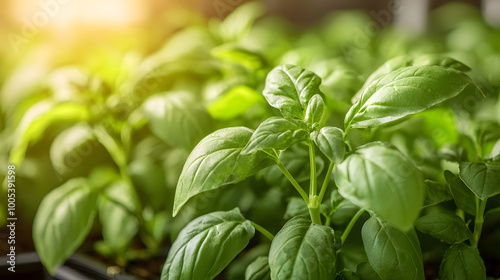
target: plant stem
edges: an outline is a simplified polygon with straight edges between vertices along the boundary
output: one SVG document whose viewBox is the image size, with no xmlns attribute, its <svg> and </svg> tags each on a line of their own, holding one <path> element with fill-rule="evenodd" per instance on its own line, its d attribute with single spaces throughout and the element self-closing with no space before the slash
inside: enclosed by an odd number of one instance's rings
<svg viewBox="0 0 500 280">
<path fill-rule="evenodd" d="M 365 211 L 364 209 L 360 209 L 353 217 L 346 228 L 341 237 L 341 245 L 343 245 L 350 232 L 355 224 L 359 218 Z"/>
<path fill-rule="evenodd" d="M 476 198 L 476 214 L 475 218 L 473 236 L 472 235 L 471 245 L 475 248 L 477 248 L 481 233 L 484 220 L 484 213 L 487 199 L 481 200 L 477 197 Z"/>
<path fill-rule="evenodd" d="M 335 164 L 334 162 L 330 162 L 330 164 L 325 178 L 319 195 L 319 203 L 321 204 L 323 200 L 325 194 L 328 187 L 329 179 L 331 175 L 333 168 Z"/>
<path fill-rule="evenodd" d="M 315 151 L 315 146 L 313 141 L 309 141 L 309 145 L 310 165 L 310 189 L 309 196 L 316 196 L 317 192 L 317 185 L 316 170 Z"/>
<path fill-rule="evenodd" d="M 261 226 L 252 221 L 250 221 L 252 226 L 261 233 L 265 236 L 271 241 L 273 241 L 274 237 L 274 235 L 272 234 L 267 230 Z"/>
<path fill-rule="evenodd" d="M 321 225 L 321 217 L 319 208 L 320 204 L 318 202 L 318 197 L 316 196 L 312 196 L 314 197 L 310 197 L 310 201 L 308 205 L 308 207 L 310 214 L 312 222 L 316 224 Z"/>
<path fill-rule="evenodd" d="M 294 187 L 296 189 L 307 204 L 309 203 L 309 199 L 307 194 L 297 182 L 294 178 L 289 172 L 283 164 L 278 160 L 276 162 L 279 168 L 286 177 Z"/>
</svg>

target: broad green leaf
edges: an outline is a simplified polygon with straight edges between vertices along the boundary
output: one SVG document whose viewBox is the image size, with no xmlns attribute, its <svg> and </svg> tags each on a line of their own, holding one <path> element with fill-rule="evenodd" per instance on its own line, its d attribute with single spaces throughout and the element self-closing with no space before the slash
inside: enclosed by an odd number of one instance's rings
<svg viewBox="0 0 500 280">
<path fill-rule="evenodd" d="M 373 268 L 382 279 L 387 280 L 414 279 L 425 279 L 420 244 L 416 233 L 414 229 L 404 232 L 401 231 L 387 223 L 372 216 L 363 226 L 362 231 L 363 244 L 370 263 Z"/>
<path fill-rule="evenodd" d="M 310 69 L 319 75 L 322 79 L 322 83 L 320 86 L 320 90 L 328 97 L 334 100 L 349 103 L 352 97 L 362 85 L 362 81 L 359 74 L 353 67 L 340 59 L 332 59 L 328 60 L 321 60 Z"/>
<path fill-rule="evenodd" d="M 235 127 L 231 128 L 227 128 L 216 131 L 204 138 L 193 150 L 186 161 L 178 182 L 175 195 L 173 216 L 177 215 L 181 207 L 192 197 L 200 193 L 218 188 L 224 185 L 238 182 L 253 174 L 260 169 L 267 166 L 267 161 L 262 161 L 268 156 L 263 152 L 259 151 L 255 153 L 244 155 L 241 152 L 252 135 L 252 130 L 244 127 Z"/>
<path fill-rule="evenodd" d="M 472 192 L 482 200 L 500 193 L 500 166 L 495 164 L 481 163 L 465 162 L 460 164 L 460 177 L 462 180 Z"/>
<path fill-rule="evenodd" d="M 152 96 L 145 101 L 143 105 L 143 110 L 145 117 L 149 120 L 149 125 L 153 133 L 171 146 L 189 148 L 208 132 L 210 128 L 211 119 L 207 111 L 195 97 L 189 93 L 185 92 L 176 92 L 174 93 L 165 93 Z"/>
<path fill-rule="evenodd" d="M 308 101 L 316 94 L 320 94 L 319 85 L 321 84 L 321 80 L 317 75 L 298 66 L 288 65 L 283 65 L 275 68 L 269 73 L 266 79 L 266 85 L 263 94 L 270 105 L 280 110 L 281 114 L 286 118 L 291 119 L 293 118 L 304 119 Z"/>
<path fill-rule="evenodd" d="M 89 120 L 90 114 L 88 107 L 84 104 L 66 102 L 60 103 L 55 103 L 47 101 L 42 101 L 29 109 L 23 117 L 15 132 L 14 144 L 11 151 L 9 161 L 13 164 L 18 165 L 23 161 L 27 149 L 30 143 L 40 140 L 49 126 L 56 124 L 62 124 L 75 123 Z"/>
<path fill-rule="evenodd" d="M 440 279 L 451 280 L 486 280 L 486 271 L 483 260 L 480 255 L 477 249 L 463 243 L 459 243 L 451 246 L 446 252 L 439 271 Z"/>
<path fill-rule="evenodd" d="M 92 227 L 96 212 L 98 197 L 98 193 L 94 190 L 90 188 L 86 180 L 81 178 L 77 178 L 69 181 L 55 189 L 45 196 L 40 205 L 34 219 L 33 228 L 33 239 L 36 250 L 44 267 L 48 270 L 51 275 L 54 275 L 56 267 L 64 263 L 67 258 L 82 244 Z"/>
<path fill-rule="evenodd" d="M 289 219 L 296 216 L 303 215 L 307 215 L 309 212 L 307 205 L 303 199 L 298 197 L 291 197 L 289 201 L 286 208 L 285 213 L 283 218 L 285 219 Z"/>
<path fill-rule="evenodd" d="M 253 71 L 265 67 L 266 63 L 262 56 L 257 53 L 245 49 L 233 44 L 227 44 L 213 48 L 210 52 L 214 57 L 219 59 L 225 61 L 241 65 Z"/>
<path fill-rule="evenodd" d="M 204 215 L 193 220 L 182 230 L 170 249 L 167 259 L 163 268 L 161 280 L 187 279 L 212 280 L 248 245 L 250 239 L 254 236 L 255 230 L 249 221 L 245 219 L 237 208 L 230 211 L 224 212 L 215 212 Z"/>
<path fill-rule="evenodd" d="M 315 94 L 309 101 L 307 105 L 305 116 L 305 122 L 311 126 L 311 127 L 316 123 L 320 123 L 323 117 L 324 113 L 324 103 L 323 99 L 320 94 Z"/>
<path fill-rule="evenodd" d="M 433 211 L 418 219 L 415 225 L 418 230 L 422 232 L 430 235 L 439 240 L 450 244 L 463 242 L 469 238 L 471 233 L 464 221 L 459 217 L 455 214 L 444 211 Z"/>
<path fill-rule="evenodd" d="M 425 180 L 426 189 L 426 193 L 424 203 L 426 206 L 439 204 L 439 203 L 447 201 L 453 199 L 453 198 L 449 190 L 447 185 L 443 184 L 433 181 L 429 180 Z"/>
<path fill-rule="evenodd" d="M 334 267 L 335 258 L 334 243 L 334 233 L 332 228 L 311 223 L 309 219 L 304 216 L 299 216 L 293 218 L 287 222 L 274 238 L 270 248 L 269 259 L 269 264 L 271 271 L 271 279 L 278 280 L 284 279 L 288 280 L 307 279 L 315 280 L 330 279 L 331 273 Z"/>
<path fill-rule="evenodd" d="M 128 171 L 140 199 L 142 203 L 153 208 L 156 212 L 167 208 L 171 209 L 172 205 L 172 201 L 170 198 L 173 194 L 166 185 L 165 177 L 169 175 L 165 174 L 165 173 L 174 171 L 172 169 L 168 170 L 164 170 L 159 164 L 149 157 L 141 157 L 129 163 L 128 167 Z M 182 162 L 180 168 L 175 169 L 179 174 L 182 167 Z M 168 202 L 164 201 L 166 197 L 169 197 Z"/>
<path fill-rule="evenodd" d="M 339 162 L 343 160 L 345 155 L 345 151 L 344 134 L 342 130 L 338 128 L 334 127 L 324 127 L 319 131 L 313 131 L 310 136 L 321 152 L 332 162 Z"/>
<path fill-rule="evenodd" d="M 141 213 L 138 198 L 133 187 L 124 181 L 120 181 L 113 184 L 107 188 L 99 203 L 99 217 L 101 222 L 103 238 L 106 244 L 110 246 L 115 253 L 122 254 L 125 252 L 130 243 L 137 233 L 139 229 L 139 222 L 137 216 L 132 213 Z"/>
<path fill-rule="evenodd" d="M 476 207 L 475 202 L 475 196 L 474 194 L 457 175 L 454 174 L 447 170 L 445 170 L 444 175 L 447 182 L 449 183 L 451 192 L 456 205 L 461 209 L 466 212 L 472 215 L 475 215 L 475 211 Z"/>
<path fill-rule="evenodd" d="M 391 146 L 380 142 L 374 142 L 358 148 L 343 161 L 334 168 L 334 176 L 336 184 L 341 195 L 359 207 L 372 211 L 385 220 L 404 231 L 411 229 L 423 205 L 425 186 L 422 175 L 418 169 L 407 157 Z"/>
<path fill-rule="evenodd" d="M 245 113 L 248 109 L 262 101 L 263 103 L 264 101 L 261 94 L 256 92 L 252 88 L 242 85 L 240 85 L 232 88 L 208 107 L 208 111 L 214 119 L 226 120 L 230 120 L 239 116 Z"/>
<path fill-rule="evenodd" d="M 363 263 L 359 263 L 356 268 L 356 272 L 362 280 L 366 279 L 375 280 L 382 280 L 380 277 L 370 264 L 369 262 L 361 262 Z"/>
<path fill-rule="evenodd" d="M 267 119 L 259 125 L 253 134 L 243 152 L 243 154 L 248 154 L 256 151 L 268 149 L 284 150 L 296 143 L 308 139 L 308 133 L 305 129 L 305 127 L 300 126 L 300 123 L 278 117 L 272 117 Z"/>
<path fill-rule="evenodd" d="M 345 124 L 346 130 L 353 128 L 372 128 L 399 119 L 408 115 L 420 112 L 457 95 L 462 92 L 467 91 L 474 92 L 477 88 L 468 76 L 461 72 L 450 68 L 446 68 L 439 66 L 412 66 L 401 68 L 382 76 L 370 84 L 364 91 L 357 103 L 353 105 L 347 114 L 345 120 Z"/>
<path fill-rule="evenodd" d="M 64 131 L 57 136 L 52 143 L 50 149 L 50 159 L 55 170 L 61 174 L 64 175 L 70 170 L 76 167 L 76 161 L 79 157 L 86 156 L 91 153 L 92 149 L 93 149 L 91 141 L 95 139 L 91 127 L 85 123 L 80 123 Z"/>
<path fill-rule="evenodd" d="M 260 256 L 262 257 L 259 257 L 248 266 L 245 273 L 245 280 L 271 280 L 270 273 L 269 262 L 269 258 L 264 256 Z"/>
<path fill-rule="evenodd" d="M 243 38 L 249 31 L 255 21 L 265 13 L 265 9 L 261 2 L 250 2 L 237 6 L 242 2 L 224 2 L 214 2 L 213 5 L 220 18 L 224 18 L 227 14 L 223 13 L 228 10 L 232 11 L 224 20 L 220 25 L 219 34 L 225 41 L 236 41 Z M 222 7 L 218 5 L 227 5 Z"/>
</svg>

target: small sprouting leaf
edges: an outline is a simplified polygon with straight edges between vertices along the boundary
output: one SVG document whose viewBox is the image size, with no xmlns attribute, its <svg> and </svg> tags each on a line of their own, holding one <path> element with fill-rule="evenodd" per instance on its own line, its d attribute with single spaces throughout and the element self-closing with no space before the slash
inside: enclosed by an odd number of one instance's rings
<svg viewBox="0 0 500 280">
<path fill-rule="evenodd" d="M 298 66 L 288 65 L 283 65 L 275 68 L 267 75 L 266 84 L 263 94 L 270 105 L 280 110 L 281 114 L 286 118 L 292 119 L 293 118 L 304 119 L 306 109 L 310 99 L 316 94 L 320 94 L 319 85 L 321 84 L 321 80 L 317 75 Z"/>
<path fill-rule="evenodd" d="M 444 175 L 446 180 L 450 185 L 450 189 L 454 200 L 456 205 L 461 209 L 466 212 L 472 215 L 475 215 L 475 211 L 476 207 L 475 202 L 475 196 L 474 194 L 457 175 L 454 174 L 447 170 L 445 170 Z"/>
<path fill-rule="evenodd" d="M 82 244 L 92 227 L 96 212 L 98 197 L 98 193 L 90 187 L 85 179 L 77 178 L 68 181 L 45 196 L 40 205 L 34 219 L 33 228 L 33 239 L 36 250 L 44 267 L 53 275 L 57 266 L 61 265 Z"/>
<path fill-rule="evenodd" d="M 307 139 L 308 133 L 305 129 L 305 127 L 301 127 L 299 122 L 295 122 L 279 117 L 270 117 L 259 125 L 253 134 L 242 154 L 252 153 L 256 151 L 268 149 L 284 150 L 296 143 Z"/>
<path fill-rule="evenodd" d="M 422 175 L 416 166 L 403 154 L 391 146 L 378 142 L 374 142 L 358 148 L 343 161 L 334 168 L 334 178 L 340 194 L 348 200 L 360 207 L 374 212 L 383 219 L 404 231 L 411 229 L 423 205 L 425 186 Z"/>
<path fill-rule="evenodd" d="M 259 257 L 248 266 L 245 272 L 245 280 L 271 280 L 270 274 L 269 261 L 268 257 L 262 256 L 260 257 Z"/>
<path fill-rule="evenodd" d="M 464 91 L 475 91 L 477 88 L 469 77 L 465 74 L 455 69 L 438 66 L 412 66 L 401 68 L 382 76 L 370 84 L 364 91 L 357 103 L 353 105 L 347 114 L 345 120 L 345 124 L 346 130 L 353 128 L 372 128 L 399 119 L 408 115 L 420 112 L 455 96 Z"/>
<path fill-rule="evenodd" d="M 500 193 L 500 166 L 494 164 L 465 162 L 460 164 L 460 177 L 470 190 L 477 196 L 482 200 Z"/>
<path fill-rule="evenodd" d="M 339 162 L 344 159 L 345 151 L 344 134 L 342 130 L 338 128 L 334 127 L 324 127 L 319 131 L 313 131 L 310 136 L 318 147 L 321 152 L 332 162 Z"/>
<path fill-rule="evenodd" d="M 420 244 L 416 233 L 413 228 L 407 232 L 403 232 L 387 223 L 372 216 L 363 226 L 362 231 L 363 244 L 369 261 L 372 267 L 382 279 L 387 280 L 413 279 L 417 280 L 421 279 L 425 279 Z"/>
<path fill-rule="evenodd" d="M 440 266 L 439 274 L 441 279 L 458 280 L 486 280 L 486 270 L 482 259 L 477 249 L 462 243 L 451 245 L 446 252 L 443 260 Z"/>
<path fill-rule="evenodd" d="M 439 240 L 450 244 L 463 242 L 469 238 L 471 233 L 464 221 L 455 214 L 443 211 L 433 211 L 418 219 L 415 226 L 418 230 L 422 232 L 430 235 Z"/>
<path fill-rule="evenodd" d="M 182 230 L 170 249 L 167 259 L 163 268 L 161 280 L 176 280 L 189 279 L 210 280 L 215 278 L 248 244 L 251 238 L 254 236 L 255 230 L 249 221 L 245 219 L 237 208 L 230 211 L 224 212 L 215 212 L 204 215 L 193 220 Z"/>
<path fill-rule="evenodd" d="M 312 127 L 315 123 L 319 123 L 322 119 L 324 114 L 324 103 L 323 99 L 320 94 L 315 94 L 309 101 L 307 105 L 305 116 L 305 122 L 311 126 Z"/>
<path fill-rule="evenodd" d="M 304 216 L 299 216 L 293 218 L 287 222 L 274 238 L 270 248 L 269 259 L 269 264 L 271 271 L 271 278 L 275 280 L 290 280 L 305 279 L 316 280 L 331 279 L 331 273 L 334 267 L 335 256 L 334 245 L 334 234 L 333 229 L 327 226 L 313 224 L 309 219 Z"/>
<path fill-rule="evenodd" d="M 245 155 L 240 153 L 243 149 L 252 135 L 252 130 L 244 127 L 235 127 L 218 130 L 202 139 L 193 150 L 186 161 L 178 182 L 175 195 L 173 216 L 177 215 L 181 207 L 192 197 L 200 193 L 218 188 L 224 185 L 238 182 L 253 174 L 259 170 L 267 166 L 268 162 L 263 160 L 268 156 L 263 152 L 259 151 L 255 153 Z"/>
<path fill-rule="evenodd" d="M 453 198 L 449 190 L 447 185 L 443 184 L 433 181 L 429 180 L 425 180 L 426 189 L 426 193 L 424 203 L 426 206 L 439 204 L 439 203 L 447 201 L 453 199 Z"/>
</svg>

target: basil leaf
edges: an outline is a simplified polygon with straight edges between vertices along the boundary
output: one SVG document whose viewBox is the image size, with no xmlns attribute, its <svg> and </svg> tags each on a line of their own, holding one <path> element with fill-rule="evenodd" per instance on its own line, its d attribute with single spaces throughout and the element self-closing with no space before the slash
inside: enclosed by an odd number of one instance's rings
<svg viewBox="0 0 500 280">
<path fill-rule="evenodd" d="M 338 128 L 334 127 L 324 127 L 319 131 L 313 131 L 310 137 L 318 147 L 321 152 L 332 162 L 339 162 L 343 160 L 345 155 L 345 151 L 344 134 L 342 130 Z"/>
<path fill-rule="evenodd" d="M 307 205 L 303 199 L 298 197 L 291 197 L 289 201 L 286 208 L 283 219 L 289 219 L 296 216 L 303 215 L 307 215 L 309 212 Z"/>
<path fill-rule="evenodd" d="M 319 87 L 321 83 L 321 79 L 317 75 L 298 66 L 288 65 L 283 65 L 275 68 L 269 73 L 266 79 L 266 85 L 263 94 L 266 99 L 271 106 L 280 110 L 281 114 L 286 118 L 291 119 L 293 118 L 304 119 L 307 105 L 310 99 L 316 94 L 320 93 Z"/>
<path fill-rule="evenodd" d="M 215 278 L 248 244 L 250 239 L 254 236 L 255 230 L 249 221 L 245 219 L 237 208 L 226 212 L 215 212 L 204 215 L 193 220 L 181 231 L 171 247 L 166 261 L 162 271 L 161 280 L 188 279 L 210 280 Z"/>
<path fill-rule="evenodd" d="M 411 229 L 423 205 L 425 186 L 421 173 L 407 157 L 391 146 L 380 142 L 374 142 L 358 148 L 343 161 L 334 168 L 334 178 L 340 194 L 359 207 L 372 211 L 385 220 L 404 231 Z"/>
<path fill-rule="evenodd" d="M 443 184 L 433 181 L 429 180 L 425 180 L 426 189 L 426 193 L 424 202 L 425 206 L 435 205 L 452 199 L 453 198 L 447 186 L 448 185 Z"/>
<path fill-rule="evenodd" d="M 382 280 L 380 277 L 370 264 L 369 262 L 362 262 L 358 264 L 356 268 L 356 273 L 359 275 L 360 279 L 380 280 Z"/>
<path fill-rule="evenodd" d="M 469 77 L 463 73 L 454 69 L 437 66 L 411 66 L 396 70 L 381 77 L 371 83 L 364 91 L 357 103 L 353 105 L 347 114 L 344 122 L 346 130 L 353 128 L 372 128 L 399 119 L 408 115 L 420 112 L 455 96 L 464 91 L 474 91 L 476 87 Z"/>
<path fill-rule="evenodd" d="M 296 123 L 286 119 L 278 117 L 272 117 L 267 119 L 259 125 L 253 134 L 243 152 L 243 154 L 248 154 L 256 151 L 268 149 L 284 150 L 297 142 L 306 140 L 308 137 L 308 132 L 302 127 L 300 127 L 298 122 Z"/>
<path fill-rule="evenodd" d="M 186 92 L 176 92 L 172 93 L 165 93 L 149 97 L 142 106 L 142 110 L 149 123 L 152 133 L 170 145 L 174 147 L 190 148 L 204 135 L 208 132 L 211 124 L 211 118 L 206 110 L 194 96 Z"/>
<path fill-rule="evenodd" d="M 454 174 L 447 170 L 445 170 L 444 175 L 446 180 L 450 185 L 450 189 L 454 200 L 456 205 L 461 209 L 466 212 L 472 215 L 475 215 L 475 211 L 476 207 L 475 202 L 475 196 L 474 194 L 457 175 Z"/>
<path fill-rule="evenodd" d="M 362 237 L 366 254 L 371 265 L 380 277 L 385 280 L 414 279 L 425 279 L 424 273 L 422 256 L 419 241 L 416 232 L 412 229 L 407 232 L 403 232 L 387 223 L 372 216 L 363 226 L 362 231 Z"/>
<path fill-rule="evenodd" d="M 249 109 L 259 103 L 265 104 L 264 100 L 261 94 L 257 92 L 253 89 L 247 86 L 243 85 L 238 85 L 228 90 L 224 95 L 220 97 L 208 106 L 208 111 L 214 119 L 223 120 L 230 120 L 242 115 Z"/>
<path fill-rule="evenodd" d="M 199 142 L 187 159 L 178 182 L 175 195 L 173 216 L 177 215 L 181 207 L 192 197 L 200 193 L 218 188 L 224 185 L 238 182 L 253 174 L 260 169 L 267 166 L 267 161 L 262 161 L 268 156 L 263 152 L 258 152 L 246 155 L 240 154 L 243 149 L 252 135 L 252 130 L 244 127 L 233 127 L 219 130 L 209 135 Z"/>
<path fill-rule="evenodd" d="M 500 193 L 500 166 L 492 164 L 484 163 L 479 163 L 465 162 L 460 164 L 460 177 L 470 190 L 477 196 L 482 200 Z"/>
<path fill-rule="evenodd" d="M 269 258 L 264 256 L 260 256 L 262 257 L 259 257 L 248 266 L 245 272 L 245 280 L 271 280 L 270 273 L 269 262 Z"/>
<path fill-rule="evenodd" d="M 463 220 L 455 214 L 443 211 L 433 211 L 418 219 L 415 225 L 417 229 L 423 233 L 426 233 L 439 240 L 450 244 L 463 242 L 469 238 L 471 234 L 467 226 Z"/>
<path fill-rule="evenodd" d="M 439 274 L 441 279 L 460 280 L 486 280 L 486 270 L 482 259 L 477 249 L 463 243 L 459 243 L 451 246 L 445 253 L 444 258 L 440 266 Z"/>
<path fill-rule="evenodd" d="M 96 212 L 98 197 L 98 193 L 94 190 L 90 188 L 86 180 L 81 178 L 76 178 L 68 181 L 45 196 L 40 205 L 34 219 L 33 228 L 33 239 L 36 250 L 42 263 L 51 275 L 54 275 L 56 267 L 62 264 L 82 244 L 92 227 Z"/>
<path fill-rule="evenodd" d="M 270 248 L 269 259 L 269 264 L 271 271 L 271 278 L 275 280 L 288 279 L 286 280 L 307 279 L 315 280 L 330 279 L 331 273 L 334 267 L 335 256 L 334 245 L 334 233 L 332 228 L 326 226 L 314 224 L 304 216 L 299 216 L 293 218 L 287 222 L 274 238 Z"/>
<path fill-rule="evenodd" d="M 312 127 L 315 123 L 319 123 L 322 119 L 324 114 L 324 103 L 323 99 L 320 94 L 315 94 L 309 101 L 306 108 L 305 118 L 305 122 L 311 126 Z"/>
</svg>

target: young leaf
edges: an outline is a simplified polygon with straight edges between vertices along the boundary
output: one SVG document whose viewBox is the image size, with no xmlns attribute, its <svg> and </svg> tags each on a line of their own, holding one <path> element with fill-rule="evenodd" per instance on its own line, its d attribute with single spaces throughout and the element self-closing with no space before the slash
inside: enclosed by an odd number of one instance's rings
<svg viewBox="0 0 500 280">
<path fill-rule="evenodd" d="M 344 159 L 345 151 L 344 134 L 342 130 L 338 128 L 334 127 L 324 127 L 319 131 L 313 131 L 310 136 L 323 154 L 332 162 L 339 162 Z"/>
<path fill-rule="evenodd" d="M 226 212 L 215 212 L 204 215 L 193 220 L 180 232 L 178 237 L 172 245 L 162 271 L 161 280 L 176 280 L 189 279 L 210 280 L 215 278 L 248 244 L 250 239 L 254 236 L 255 230 L 249 221 L 245 219 L 237 208 Z"/>
<path fill-rule="evenodd" d="M 363 244 L 370 264 L 380 277 L 385 280 L 414 279 L 425 279 L 424 273 L 422 256 L 419 241 L 416 232 L 412 229 L 407 232 L 403 232 L 387 223 L 372 216 L 363 226 L 362 231 Z"/>
<path fill-rule="evenodd" d="M 376 213 L 381 218 L 404 231 L 411 229 L 423 205 L 425 187 L 422 175 L 418 169 L 407 157 L 391 146 L 378 142 L 374 142 L 358 148 L 343 161 L 334 168 L 334 178 L 340 194 L 358 206 Z"/>
<path fill-rule="evenodd" d="M 500 193 L 500 166 L 492 164 L 484 163 L 479 163 L 465 162 L 460 164 L 460 177 L 470 190 L 477 196 L 482 200 Z"/>
<path fill-rule="evenodd" d="M 482 259 L 477 249 L 463 243 L 459 243 L 451 246 L 446 252 L 439 271 L 440 279 L 461 280 L 486 280 L 486 270 Z"/>
<path fill-rule="evenodd" d="M 259 257 L 248 266 L 245 272 L 245 280 L 271 280 L 270 273 L 269 262 L 269 258 L 264 256 L 260 256 L 262 257 Z"/>
<path fill-rule="evenodd" d="M 268 156 L 262 151 L 246 155 L 240 154 L 243 149 L 252 135 L 252 130 L 244 127 L 233 127 L 219 130 L 205 137 L 193 150 L 187 159 L 179 179 L 175 195 L 173 216 L 177 215 L 181 207 L 192 197 L 200 193 L 218 188 L 223 185 L 234 183 L 242 180 L 267 166 L 267 161 L 262 161 Z"/>
<path fill-rule="evenodd" d="M 426 193 L 424 202 L 425 206 L 434 205 L 450 200 L 453 198 L 447 186 L 448 185 L 443 184 L 433 181 L 429 180 L 425 180 L 426 189 Z"/>
<path fill-rule="evenodd" d="M 401 118 L 408 115 L 417 113 L 453 97 L 464 91 L 473 91 L 477 88 L 468 76 L 457 70 L 436 66 L 411 66 L 396 70 L 381 77 L 370 84 L 364 91 L 357 103 L 353 105 L 347 114 L 345 120 L 345 126 L 346 130 L 353 128 L 372 128 Z"/>
<path fill-rule="evenodd" d="M 430 235 L 442 241 L 450 244 L 462 242 L 466 240 L 470 237 L 471 233 L 464 221 L 456 215 L 448 212 L 442 211 L 433 211 L 418 219 L 415 225 L 418 230 L 422 232 Z"/>
<path fill-rule="evenodd" d="M 450 189 L 454 200 L 457 206 L 464 211 L 472 215 L 475 215 L 475 211 L 476 207 L 475 202 L 475 196 L 474 194 L 457 175 L 454 174 L 447 170 L 445 170 L 444 175 L 446 180 L 450 185 Z"/>
<path fill-rule="evenodd" d="M 309 101 L 307 105 L 305 116 L 305 122 L 311 126 L 312 127 L 315 123 L 319 123 L 322 119 L 324 114 L 324 103 L 323 99 L 320 94 L 315 94 Z"/>
<path fill-rule="evenodd" d="M 278 233 L 273 240 L 270 250 L 269 257 L 269 264 L 271 271 L 271 278 L 275 280 L 287 280 L 308 279 L 315 280 L 330 279 L 331 273 L 334 267 L 335 258 L 334 243 L 334 233 L 332 228 L 325 226 L 314 224 L 304 216 L 297 216 L 288 221 Z"/>
<path fill-rule="evenodd" d="M 256 129 L 242 153 L 247 154 L 252 153 L 256 151 L 268 149 L 284 150 L 296 143 L 307 139 L 308 133 L 305 129 L 305 127 L 301 127 L 297 121 L 297 123 L 280 117 L 271 117 L 261 123 L 257 129 Z"/>
<path fill-rule="evenodd" d="M 83 242 L 90 231 L 96 214 L 98 195 L 96 191 L 91 189 L 85 179 L 77 178 L 68 181 L 64 184 L 50 192 L 42 201 L 35 216 L 33 226 L 33 239 L 36 250 L 44 267 L 53 275 L 57 266 L 61 265 Z"/>
<path fill-rule="evenodd" d="M 286 118 L 291 119 L 293 118 L 304 119 L 306 109 L 310 99 L 316 94 L 320 94 L 319 85 L 321 84 L 321 80 L 317 75 L 298 66 L 288 65 L 283 65 L 275 68 L 269 73 L 266 79 L 266 85 L 263 94 L 270 105 L 280 110 L 281 114 Z"/>
</svg>

